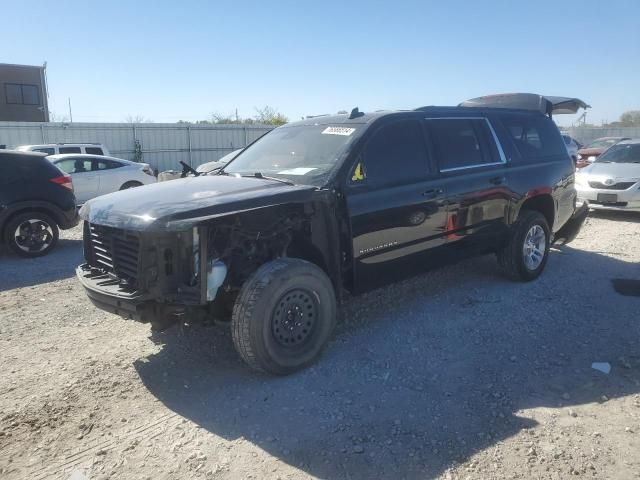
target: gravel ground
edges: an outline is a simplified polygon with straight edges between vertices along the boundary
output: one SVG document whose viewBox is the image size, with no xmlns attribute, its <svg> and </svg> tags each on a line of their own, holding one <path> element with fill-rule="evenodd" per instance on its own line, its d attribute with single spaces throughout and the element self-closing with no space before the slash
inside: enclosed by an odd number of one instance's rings
<svg viewBox="0 0 640 480">
<path fill-rule="evenodd" d="M 236 355 L 226 328 L 188 324 L 152 336 L 148 327 L 102 312 L 90 304 L 72 273 L 81 258 L 80 229 L 64 232 L 58 250 L 46 258 L 25 261 L 0 253 L 0 477 L 4 479 L 85 478 L 181 479 L 186 478 L 462 478 L 640 478 L 640 360 L 638 316 L 640 297 L 616 294 L 610 281 L 615 278 L 640 279 L 640 215 L 599 215 L 589 218 L 576 242 L 553 250 L 546 272 L 537 281 L 523 285 L 502 279 L 491 256 L 472 259 L 347 301 L 336 333 L 322 360 L 310 369 L 287 378 L 271 378 L 248 371 Z M 591 368 L 592 362 L 610 362 L 609 375 Z"/>
</svg>

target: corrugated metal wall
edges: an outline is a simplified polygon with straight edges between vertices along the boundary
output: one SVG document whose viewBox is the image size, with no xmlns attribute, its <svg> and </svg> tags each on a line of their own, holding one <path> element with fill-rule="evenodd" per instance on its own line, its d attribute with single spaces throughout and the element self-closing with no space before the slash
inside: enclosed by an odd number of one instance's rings
<svg viewBox="0 0 640 480">
<path fill-rule="evenodd" d="M 135 139 L 140 142 L 142 150 L 142 160 L 160 171 L 180 168 L 178 162 L 183 161 L 195 167 L 206 162 L 216 160 L 235 149 L 242 148 L 274 127 L 263 125 L 208 125 L 154 124 L 82 123 L 48 123 L 0 122 L 0 145 L 14 146 L 29 144 L 56 143 L 102 143 L 108 148 L 112 156 L 133 160 Z"/>
<path fill-rule="evenodd" d="M 627 137 L 636 139 L 640 139 L 640 127 L 572 127 L 570 128 L 562 129 L 569 135 L 586 145 L 597 138 L 612 136 L 617 137 Z"/>
</svg>

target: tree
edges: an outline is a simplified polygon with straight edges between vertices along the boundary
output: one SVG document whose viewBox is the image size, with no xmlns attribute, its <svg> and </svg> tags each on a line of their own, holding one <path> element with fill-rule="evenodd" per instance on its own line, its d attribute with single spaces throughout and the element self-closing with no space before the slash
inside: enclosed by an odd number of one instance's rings
<svg viewBox="0 0 640 480">
<path fill-rule="evenodd" d="M 631 110 L 623 113 L 620 117 L 619 123 L 623 126 L 640 126 L 640 110 Z"/>
<path fill-rule="evenodd" d="M 153 120 L 145 118 L 144 116 L 137 114 L 139 115 L 127 115 L 125 119 L 126 124 L 127 123 L 135 124 L 142 123 L 153 123 Z"/>
<path fill-rule="evenodd" d="M 56 113 L 56 112 L 51 111 L 50 110 L 49 115 L 50 122 L 54 122 L 67 123 L 69 122 L 69 117 L 66 115 L 61 115 Z"/>
<path fill-rule="evenodd" d="M 274 108 L 267 105 L 262 108 L 255 108 L 256 114 L 254 117 L 256 123 L 271 125 L 277 125 L 275 126 L 286 124 L 289 120 L 286 116 L 279 112 Z"/>
</svg>

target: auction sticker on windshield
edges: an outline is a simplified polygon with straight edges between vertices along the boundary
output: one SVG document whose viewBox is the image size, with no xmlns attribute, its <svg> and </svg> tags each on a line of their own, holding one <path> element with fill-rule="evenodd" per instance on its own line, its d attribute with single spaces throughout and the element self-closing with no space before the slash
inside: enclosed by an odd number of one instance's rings
<svg viewBox="0 0 640 480">
<path fill-rule="evenodd" d="M 355 130 L 355 128 L 341 127 L 328 127 L 320 133 L 324 134 L 339 135 L 346 136 L 350 136 Z"/>
<path fill-rule="evenodd" d="M 281 171 L 277 172 L 278 174 L 291 175 L 304 175 L 312 171 L 318 169 L 315 167 L 297 167 L 295 168 Z"/>
</svg>

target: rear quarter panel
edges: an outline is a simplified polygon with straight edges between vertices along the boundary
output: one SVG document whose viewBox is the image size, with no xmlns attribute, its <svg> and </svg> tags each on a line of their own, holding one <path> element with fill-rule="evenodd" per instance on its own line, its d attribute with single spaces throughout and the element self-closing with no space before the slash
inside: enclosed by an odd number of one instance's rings
<svg viewBox="0 0 640 480">
<path fill-rule="evenodd" d="M 575 187 L 575 166 L 565 148 L 561 154 L 527 160 L 523 158 L 498 117 L 491 119 L 507 157 L 507 181 L 512 193 L 512 206 L 510 214 L 510 224 L 516 220 L 522 206 L 528 199 L 538 195 L 551 195 L 554 205 L 554 219 L 552 227 L 553 232 L 558 231 L 571 216 L 574 210 L 577 195 Z M 558 140 L 564 147 L 564 142 L 558 130 Z"/>
</svg>

